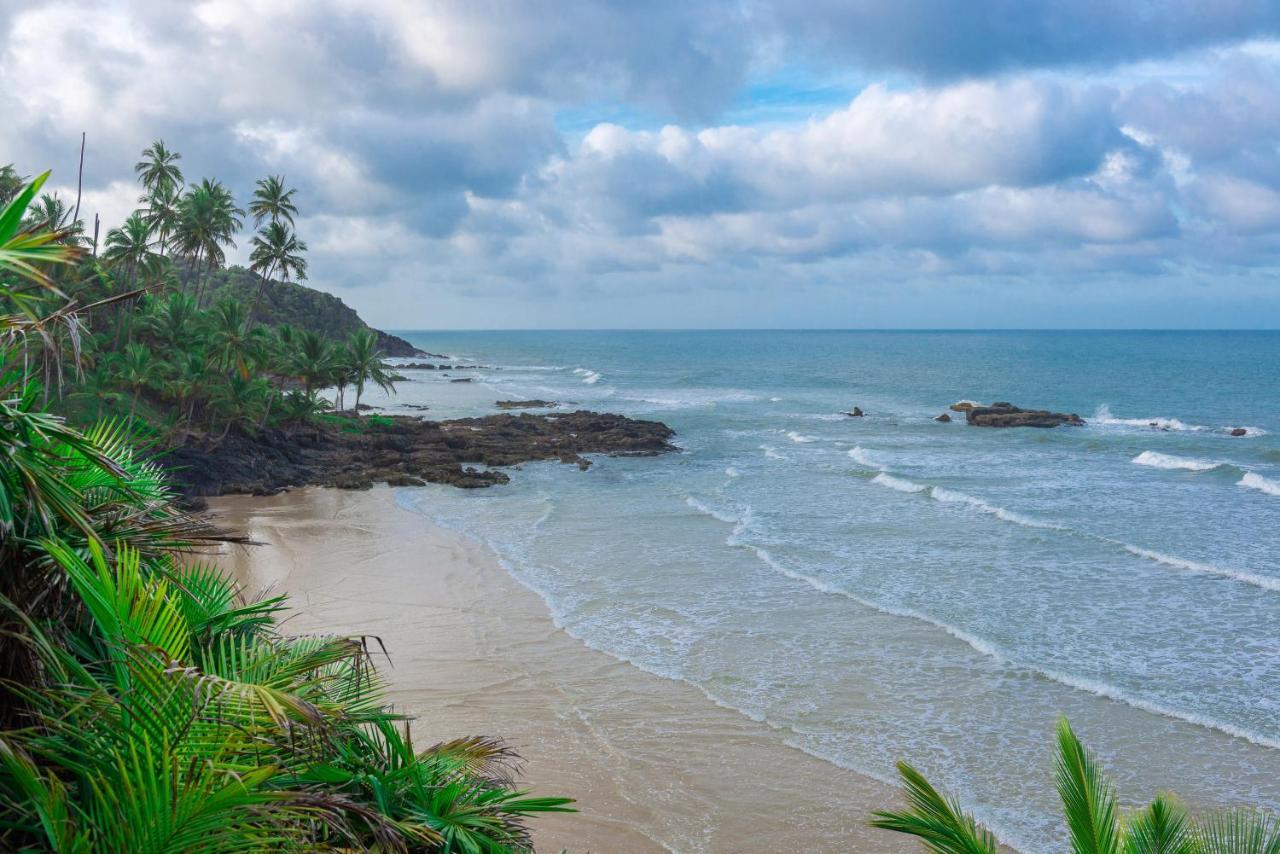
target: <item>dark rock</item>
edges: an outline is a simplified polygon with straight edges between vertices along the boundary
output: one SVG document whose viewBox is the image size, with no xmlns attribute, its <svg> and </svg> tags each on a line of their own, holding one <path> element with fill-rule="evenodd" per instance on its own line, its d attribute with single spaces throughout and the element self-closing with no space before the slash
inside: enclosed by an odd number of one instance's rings
<svg viewBox="0 0 1280 854">
<path fill-rule="evenodd" d="M 934 420 L 938 422 L 948 423 L 952 421 L 951 416 L 947 413 L 944 412 L 935 418 Z"/>
<path fill-rule="evenodd" d="M 975 404 L 967 400 L 957 402 L 950 405 L 949 410 L 956 412 L 967 412 L 975 407 Z"/>
<path fill-rule="evenodd" d="M 856 406 L 852 410 L 845 413 L 847 416 L 854 417 L 864 417 L 865 414 L 861 408 Z"/>
<path fill-rule="evenodd" d="M 404 486 L 428 481 L 475 489 L 509 482 L 508 474 L 496 469 L 536 460 L 559 460 L 585 469 L 591 465 L 585 455 L 650 456 L 676 450 L 669 441 L 675 432 L 662 423 L 582 410 L 554 415 L 502 413 L 479 418 L 432 422 L 417 416 L 392 415 L 373 421 L 350 414 L 338 423 L 301 427 L 288 431 L 270 428 L 252 436 L 235 430 L 214 446 L 195 438 L 159 457 L 186 500 L 198 501 L 200 496 L 227 494 L 271 494 L 284 488 L 312 484 L 364 490 L 381 481 Z"/>
<path fill-rule="evenodd" d="M 355 408 L 358 411 L 371 411 L 377 409 L 374 406 L 362 403 L 358 403 Z"/>
<path fill-rule="evenodd" d="M 396 487 L 411 486 L 423 486 L 426 482 L 420 478 L 410 475 L 403 474 L 388 476 L 385 482 L 390 486 Z"/>
<path fill-rule="evenodd" d="M 407 403 L 402 403 L 397 405 L 402 408 L 420 411 L 425 411 L 429 409 L 429 406 Z"/>
<path fill-rule="evenodd" d="M 500 409 L 505 410 L 537 408 L 554 408 L 560 405 L 555 402 L 535 399 L 533 400 L 496 401 L 495 406 Z"/>
<path fill-rule="evenodd" d="M 1084 425 L 1085 421 L 1075 414 L 1058 413 L 1045 410 L 1030 410 L 1022 409 L 1006 402 L 997 402 L 988 407 L 976 406 L 969 409 L 966 413 L 967 423 L 972 426 L 989 427 L 1027 427 L 1050 428 L 1065 424 L 1076 426 Z"/>
<path fill-rule="evenodd" d="M 1237 427 L 1232 429 L 1229 434 L 1233 437 L 1240 437 L 1247 436 L 1248 432 L 1245 428 L 1241 428 Z"/>
<path fill-rule="evenodd" d="M 449 381 L 452 383 L 469 383 L 473 381 L 473 378 L 468 377 L 466 378 L 454 378 Z"/>
<path fill-rule="evenodd" d="M 397 370 L 437 370 L 436 365 L 429 363 L 408 363 L 395 366 Z"/>
</svg>

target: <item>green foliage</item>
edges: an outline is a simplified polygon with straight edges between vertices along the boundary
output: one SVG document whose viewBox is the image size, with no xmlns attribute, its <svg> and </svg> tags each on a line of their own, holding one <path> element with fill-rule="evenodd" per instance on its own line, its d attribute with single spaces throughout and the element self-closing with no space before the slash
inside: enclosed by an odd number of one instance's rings
<svg viewBox="0 0 1280 854">
<path fill-rule="evenodd" d="M 1227 810 L 1194 821 L 1169 795 L 1159 794 L 1148 807 L 1122 817 L 1120 813 L 1113 783 L 1099 767 L 1093 753 L 1085 748 L 1064 718 L 1058 722 L 1056 780 L 1070 838 L 1072 854 L 1096 854 L 1101 851 L 1128 854 L 1280 854 L 1280 818 L 1257 811 Z M 905 762 L 898 764 L 909 806 L 907 810 L 877 812 L 871 826 L 915 836 L 927 850 L 941 854 L 993 854 L 998 850 L 996 838 L 960 808 L 958 803 L 939 794 L 920 773 Z"/>
<path fill-rule="evenodd" d="M 196 559 L 196 547 L 227 538 L 180 512 L 158 467 L 135 451 L 133 414 L 169 405 L 187 432 L 202 423 L 250 429 L 266 420 L 273 401 L 286 418 L 311 419 L 325 406 L 315 390 L 344 368 L 343 353 L 368 351 L 369 340 L 338 347 L 313 332 L 251 329 L 243 303 L 225 298 L 203 311 L 198 296 L 179 291 L 131 305 L 90 301 L 86 312 L 104 326 L 85 337 L 83 377 L 66 400 L 100 411 L 126 397 L 130 415 L 80 431 L 44 408 L 30 348 L 48 352 L 50 319 L 81 330 L 73 302 L 49 307 L 50 296 L 81 295 L 135 277 L 167 248 L 138 214 L 112 233 L 108 268 L 89 265 L 55 286 L 48 265 L 74 263 L 73 233 L 56 204 L 46 203 L 32 226 L 18 224 L 39 185 L 16 190 L 0 221 L 0 297 L 7 323 L 0 346 L 0 588 L 0 850 L 145 852 L 307 850 L 474 852 L 529 851 L 528 817 L 570 808 L 565 798 L 532 797 L 512 784 L 518 757 L 494 739 L 468 738 L 416 750 L 406 721 L 392 713 L 362 637 L 285 637 L 276 625 L 283 598 L 249 600 L 226 573 Z M 150 191 L 180 184 L 175 155 L 157 142 L 137 168 Z M 214 258 L 215 246 L 201 242 L 198 257 Z M 362 371 L 376 383 L 375 356 Z M 40 341 L 25 342 L 26 329 L 41 330 Z M 305 387 L 285 389 L 295 376 Z"/>
</svg>

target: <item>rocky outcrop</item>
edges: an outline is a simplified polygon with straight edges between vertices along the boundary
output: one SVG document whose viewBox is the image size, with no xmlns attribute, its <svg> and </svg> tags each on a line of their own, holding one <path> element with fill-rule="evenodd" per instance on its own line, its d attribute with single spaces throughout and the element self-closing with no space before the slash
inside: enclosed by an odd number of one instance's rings
<svg viewBox="0 0 1280 854">
<path fill-rule="evenodd" d="M 507 414 L 439 422 L 404 416 L 381 416 L 376 420 L 345 414 L 343 423 L 285 431 L 272 429 L 253 436 L 233 432 L 214 448 L 194 442 L 165 453 L 160 459 L 187 500 L 218 494 L 270 494 L 292 486 L 319 485 L 348 489 L 364 489 L 379 481 L 405 486 L 423 482 L 444 483 L 466 488 L 483 487 L 509 482 L 509 474 L 499 469 L 537 460 L 558 460 L 587 469 L 592 463 L 582 455 L 650 456 L 676 450 L 669 440 L 675 432 L 660 422 L 637 420 L 618 415 L 579 411 L 555 415 Z"/>
<path fill-rule="evenodd" d="M 498 409 L 507 410 L 523 409 L 544 408 L 554 408 L 560 405 L 555 402 L 535 399 L 533 400 L 516 400 L 496 401 L 495 405 Z"/>
<path fill-rule="evenodd" d="M 970 426 L 991 427 L 1026 427 L 1049 428 L 1065 425 L 1081 426 L 1085 424 L 1084 420 L 1074 413 L 1062 413 L 1043 410 L 1033 410 L 1023 409 L 1006 402 L 996 402 L 988 406 L 971 406 L 966 411 L 966 421 Z"/>
<path fill-rule="evenodd" d="M 952 421 L 951 416 L 945 412 L 932 419 L 938 422 L 948 423 Z"/>
<path fill-rule="evenodd" d="M 861 408 L 856 406 L 853 409 L 845 413 L 848 417 L 864 417 L 865 414 Z"/>
<path fill-rule="evenodd" d="M 967 412 L 977 406 L 973 401 L 963 400 L 950 405 L 949 410 L 956 412 Z"/>
<path fill-rule="evenodd" d="M 1244 428 L 1238 427 L 1230 430 L 1229 435 L 1233 437 L 1243 437 L 1248 435 L 1248 430 Z"/>
</svg>

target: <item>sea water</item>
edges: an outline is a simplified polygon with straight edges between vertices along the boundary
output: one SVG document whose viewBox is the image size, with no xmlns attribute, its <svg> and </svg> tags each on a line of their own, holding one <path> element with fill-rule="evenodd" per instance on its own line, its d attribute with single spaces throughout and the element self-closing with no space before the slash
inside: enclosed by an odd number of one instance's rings
<svg viewBox="0 0 1280 854">
<path fill-rule="evenodd" d="M 663 421 L 676 430 L 681 453 L 654 458 L 596 458 L 589 472 L 557 463 L 525 464 L 504 487 L 469 491 L 434 486 L 400 491 L 401 504 L 490 544 L 514 576 L 542 596 L 557 623 L 583 642 L 652 672 L 694 685 L 715 702 L 772 725 L 780 741 L 828 761 L 892 781 L 894 761 L 907 759 L 1014 845 L 1032 852 L 1060 847 L 1063 831 L 1052 783 L 1054 723 L 1064 714 L 1116 779 L 1123 803 L 1133 805 L 1171 789 L 1195 806 L 1280 805 L 1280 334 L 1149 332 L 733 332 L 405 333 L 417 346 L 487 370 L 413 373 L 394 396 L 370 399 L 394 412 L 425 403 L 427 418 L 492 413 L 496 400 L 536 398 Z M 1089 422 L 1080 428 L 994 430 L 933 420 L 960 398 L 1077 412 Z"/>
</svg>

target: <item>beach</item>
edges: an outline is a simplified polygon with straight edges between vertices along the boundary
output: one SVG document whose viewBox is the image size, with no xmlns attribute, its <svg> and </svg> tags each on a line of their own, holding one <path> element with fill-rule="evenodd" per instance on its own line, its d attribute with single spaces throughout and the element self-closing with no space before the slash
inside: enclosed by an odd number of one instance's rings
<svg viewBox="0 0 1280 854">
<path fill-rule="evenodd" d="M 383 669 L 396 710 L 414 716 L 413 737 L 421 745 L 473 734 L 500 735 L 526 759 L 526 785 L 536 794 L 574 796 L 581 813 L 536 817 L 531 824 L 537 850 L 583 852 L 711 851 L 914 851 L 907 841 L 865 826 L 872 811 L 901 803 L 891 787 L 788 746 L 770 726 L 718 705 L 693 686 L 656 676 L 591 648 L 556 627 L 542 599 L 513 579 L 487 547 L 398 506 L 393 489 L 378 487 L 366 492 L 305 488 L 269 497 L 227 496 L 209 501 L 216 524 L 247 535 L 261 545 L 229 547 L 218 559 L 252 594 L 263 590 L 291 596 L 285 632 L 377 636 L 391 657 Z"/>
</svg>

